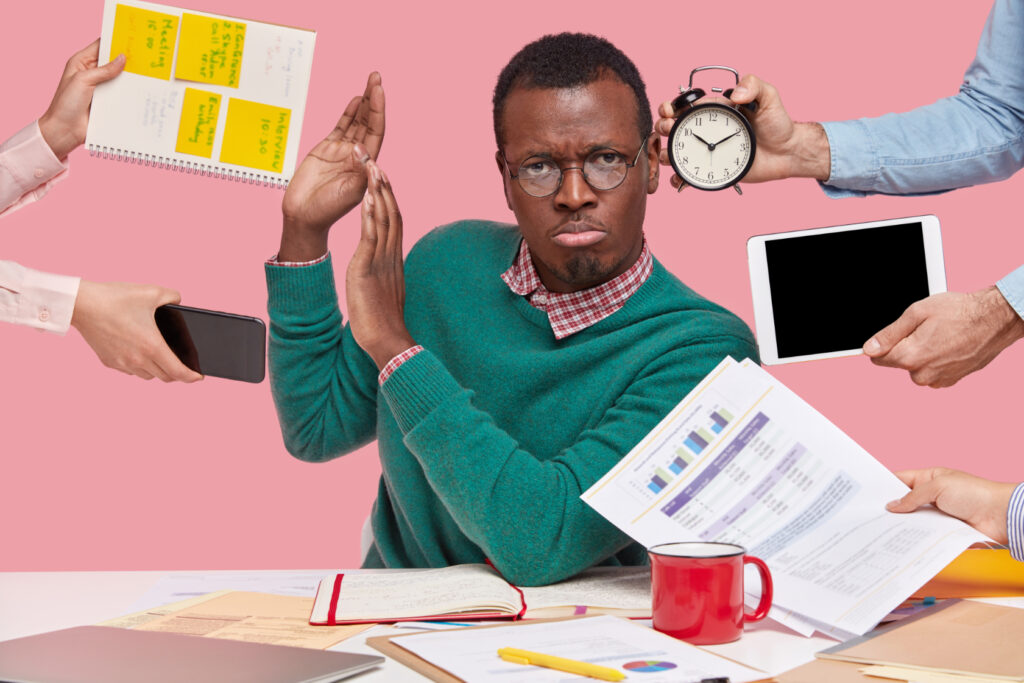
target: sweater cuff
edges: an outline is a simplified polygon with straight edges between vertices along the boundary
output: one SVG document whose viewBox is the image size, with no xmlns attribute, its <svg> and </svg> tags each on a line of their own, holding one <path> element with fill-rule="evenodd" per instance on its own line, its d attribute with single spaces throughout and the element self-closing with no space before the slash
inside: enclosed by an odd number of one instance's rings
<svg viewBox="0 0 1024 683">
<path fill-rule="evenodd" d="M 337 295 L 331 258 L 329 254 L 326 259 L 313 265 L 302 267 L 284 267 L 268 264 L 264 264 L 268 290 L 268 309 L 272 314 L 306 313 L 312 308 L 337 306 Z"/>
<path fill-rule="evenodd" d="M 381 386 L 380 390 L 403 433 L 407 434 L 436 408 L 463 389 L 436 356 L 428 350 L 422 350 L 401 364 Z"/>
</svg>

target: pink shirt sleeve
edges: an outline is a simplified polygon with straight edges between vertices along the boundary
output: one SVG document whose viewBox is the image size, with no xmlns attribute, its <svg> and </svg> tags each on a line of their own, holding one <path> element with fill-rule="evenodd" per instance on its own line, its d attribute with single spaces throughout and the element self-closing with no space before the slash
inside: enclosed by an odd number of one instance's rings
<svg viewBox="0 0 1024 683">
<path fill-rule="evenodd" d="M 4 216 L 40 198 L 47 193 L 52 186 L 66 177 L 69 164 L 59 161 L 43 138 L 37 122 L 33 122 L 0 145 L 0 216 Z"/>
<path fill-rule="evenodd" d="M 69 328 L 80 281 L 78 277 L 51 274 L 33 270 L 9 261 L 0 261 L 0 321 L 25 325 L 61 334 Z M 43 138 L 37 122 L 33 122 L 0 145 L 0 218 L 22 207 L 41 198 L 53 185 L 66 177 L 68 164 L 57 159 Z"/>
<path fill-rule="evenodd" d="M 0 261 L 0 321 L 24 325 L 64 335 L 69 327 L 81 278 L 39 272 L 10 261 Z"/>
</svg>

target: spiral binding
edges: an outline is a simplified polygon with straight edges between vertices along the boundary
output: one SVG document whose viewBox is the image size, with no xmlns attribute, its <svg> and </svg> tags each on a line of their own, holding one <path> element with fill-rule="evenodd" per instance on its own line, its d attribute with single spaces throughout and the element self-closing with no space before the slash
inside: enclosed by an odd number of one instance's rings
<svg viewBox="0 0 1024 683">
<path fill-rule="evenodd" d="M 273 177 L 254 172 L 248 172 L 225 168 L 199 162 L 184 161 L 151 154 L 143 154 L 131 151 L 90 144 L 87 148 L 91 156 L 171 170 L 208 177 L 212 177 L 239 182 L 283 189 L 288 185 L 288 180 Z"/>
</svg>

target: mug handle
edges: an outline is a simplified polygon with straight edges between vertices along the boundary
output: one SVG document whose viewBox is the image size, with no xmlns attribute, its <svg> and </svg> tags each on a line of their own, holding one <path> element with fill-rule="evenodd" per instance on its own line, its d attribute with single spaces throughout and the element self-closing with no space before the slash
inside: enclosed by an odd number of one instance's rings
<svg viewBox="0 0 1024 683">
<path fill-rule="evenodd" d="M 743 618 L 744 622 L 755 622 L 764 619 L 768 614 L 772 603 L 773 593 L 773 584 L 769 570 L 764 561 L 754 556 L 745 555 L 743 559 L 744 565 L 749 564 L 754 564 L 757 568 L 759 573 L 762 586 L 760 601 L 755 611 L 751 614 L 744 612 Z"/>
</svg>

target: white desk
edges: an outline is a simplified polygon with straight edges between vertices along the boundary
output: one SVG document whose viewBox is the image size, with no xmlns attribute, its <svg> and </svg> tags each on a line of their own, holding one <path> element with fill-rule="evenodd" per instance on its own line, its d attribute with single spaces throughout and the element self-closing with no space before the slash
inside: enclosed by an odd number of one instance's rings
<svg viewBox="0 0 1024 683">
<path fill-rule="evenodd" d="M 73 626 L 93 624 L 137 610 L 136 603 L 161 579 L 175 576 L 194 575 L 200 572 L 126 571 L 122 572 L 0 572 L 0 641 Z M 770 622 L 762 622 L 747 629 L 743 638 L 735 643 L 707 648 L 720 654 L 773 674 L 787 670 L 812 659 L 815 652 L 836 643 L 832 640 L 820 637 L 804 638 Z M 359 681 L 423 681 L 427 679 L 389 658 L 384 666 L 360 676 Z M 333 649 L 374 654 L 381 654 L 364 644 L 365 637 L 411 632 L 380 625 L 341 643 Z M 244 573 L 264 577 L 284 576 L 296 572 L 278 571 L 261 571 Z M 201 572 L 207 576 L 237 575 L 243 572 Z M 337 570 L 325 570 L 316 574 L 323 576 Z"/>
</svg>

